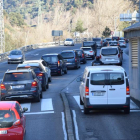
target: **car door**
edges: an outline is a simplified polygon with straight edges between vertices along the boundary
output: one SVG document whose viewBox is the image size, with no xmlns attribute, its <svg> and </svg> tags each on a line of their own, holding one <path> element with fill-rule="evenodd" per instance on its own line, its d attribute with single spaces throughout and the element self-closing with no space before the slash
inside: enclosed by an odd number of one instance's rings
<svg viewBox="0 0 140 140">
<path fill-rule="evenodd" d="M 107 73 L 102 73 L 96 72 L 98 73 L 92 73 L 91 72 L 90 77 L 89 81 L 90 79 L 89 88 L 89 100 L 90 104 L 95 105 L 107 105 L 107 98 L 108 94 L 107 96 L 108 87 L 106 82 L 107 78 Z"/>
<path fill-rule="evenodd" d="M 45 68 L 41 62 L 41 65 L 40 66 L 44 73 L 46 78 L 46 83 L 48 80 L 48 69 L 47 71 L 46 66 Z"/>
<path fill-rule="evenodd" d="M 48 71 L 48 77 L 51 77 L 51 72 L 50 65 L 49 67 L 45 61 L 43 61 L 44 66 L 45 66 Z"/>
<path fill-rule="evenodd" d="M 62 69 L 65 70 L 66 69 L 66 65 L 65 61 L 61 55 L 58 55 L 58 58 L 61 60 L 62 64 Z"/>
<path fill-rule="evenodd" d="M 75 54 L 77 61 L 77 63 L 80 67 L 80 58 L 77 52 L 75 50 Z"/>
<path fill-rule="evenodd" d="M 44 59 L 41 63 L 41 65 L 44 70 L 46 74 L 46 78 L 50 77 L 49 76 L 49 68 L 45 66 L 45 64 Z"/>
<path fill-rule="evenodd" d="M 126 102 L 126 84 L 124 73 L 114 72 L 110 72 L 112 73 L 108 73 L 108 78 L 110 82 L 109 81 L 108 90 L 108 104 L 125 104 Z"/>
</svg>

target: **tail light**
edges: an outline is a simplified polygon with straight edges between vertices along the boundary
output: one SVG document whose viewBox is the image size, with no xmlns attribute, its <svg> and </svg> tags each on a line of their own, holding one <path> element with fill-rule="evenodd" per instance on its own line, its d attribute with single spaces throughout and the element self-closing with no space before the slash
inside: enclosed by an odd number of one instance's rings
<svg viewBox="0 0 140 140">
<path fill-rule="evenodd" d="M 109 44 L 108 45 L 109 47 Z"/>
<path fill-rule="evenodd" d="M 94 51 L 89 51 L 91 53 Z"/>
<path fill-rule="evenodd" d="M 118 54 L 118 58 L 120 58 L 120 54 Z"/>
<path fill-rule="evenodd" d="M 100 58 L 101 60 L 101 56 L 100 54 Z"/>
<path fill-rule="evenodd" d="M 60 66 L 60 61 L 58 61 L 58 66 Z"/>
<path fill-rule="evenodd" d="M 15 126 L 22 124 L 21 123 L 19 119 L 17 120 L 12 124 Z"/>
<path fill-rule="evenodd" d="M 39 73 L 39 74 L 36 75 L 38 76 L 43 76 L 43 73 Z"/>
<path fill-rule="evenodd" d="M 122 43 L 125 44 L 125 43 L 126 42 Z"/>
<path fill-rule="evenodd" d="M 84 54 L 82 54 L 82 58 L 84 58 Z"/>
<path fill-rule="evenodd" d="M 118 46 L 120 45 L 118 44 L 117 44 Z"/>
<path fill-rule="evenodd" d="M 3 84 L 0 85 L 1 89 L 2 90 L 6 90 L 5 85 Z"/>
<path fill-rule="evenodd" d="M 101 43 L 102 45 L 102 40 Z"/>
<path fill-rule="evenodd" d="M 35 81 L 33 82 L 32 83 L 32 87 L 37 87 L 37 85 L 38 85 L 36 81 Z"/>
<path fill-rule="evenodd" d="M 89 87 L 86 86 L 85 89 L 85 96 L 89 96 Z"/>
<path fill-rule="evenodd" d="M 126 88 L 126 95 L 130 95 L 130 90 L 128 85 Z"/>
<path fill-rule="evenodd" d="M 75 58 L 75 62 L 77 62 L 77 58 Z"/>
</svg>

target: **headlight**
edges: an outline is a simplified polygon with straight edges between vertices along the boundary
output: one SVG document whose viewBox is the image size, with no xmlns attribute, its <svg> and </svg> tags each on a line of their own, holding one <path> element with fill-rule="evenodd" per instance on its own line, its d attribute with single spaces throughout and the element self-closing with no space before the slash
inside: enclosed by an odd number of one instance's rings
<svg viewBox="0 0 140 140">
<path fill-rule="evenodd" d="M 17 58 L 20 59 L 22 59 L 22 57 Z"/>
<path fill-rule="evenodd" d="M 9 56 L 8 59 L 11 59 Z"/>
</svg>

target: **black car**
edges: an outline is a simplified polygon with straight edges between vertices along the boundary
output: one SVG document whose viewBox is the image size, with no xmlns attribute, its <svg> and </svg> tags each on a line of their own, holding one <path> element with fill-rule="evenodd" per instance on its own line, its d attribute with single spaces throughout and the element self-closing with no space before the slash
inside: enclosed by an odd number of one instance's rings
<svg viewBox="0 0 140 140">
<path fill-rule="evenodd" d="M 33 99 L 38 102 L 40 101 L 40 98 L 42 98 L 42 89 L 40 80 L 38 79 L 36 75 L 32 69 L 28 69 L 24 70 L 9 70 L 5 72 L 4 77 L 0 85 L 1 87 L 1 99 L 2 101 L 7 100 L 21 100 Z"/>
<path fill-rule="evenodd" d="M 80 62 L 83 62 L 85 64 L 87 62 L 85 53 L 84 52 L 82 49 L 73 49 L 76 50 L 80 58 Z"/>
<path fill-rule="evenodd" d="M 66 75 L 67 73 L 67 67 L 66 63 L 61 55 L 56 53 L 57 54 L 52 54 L 54 53 L 50 54 L 46 54 L 41 57 L 41 59 L 45 61 L 50 67 L 52 75 L 53 73 L 54 75 L 54 73 L 59 75 L 62 76 L 63 71 Z"/>
<path fill-rule="evenodd" d="M 97 47 L 96 42 L 92 41 L 86 41 L 88 42 L 83 42 L 82 47 L 92 47 L 92 48 L 95 53 L 95 57 L 97 53 Z"/>
<path fill-rule="evenodd" d="M 17 70 L 25 69 L 29 69 L 29 68 L 33 69 L 36 75 L 41 82 L 42 87 L 43 91 L 47 91 L 45 90 L 48 89 L 49 86 L 47 80 L 48 82 L 48 75 L 47 77 L 43 69 L 40 65 L 39 63 L 26 63 L 24 64 L 20 64 L 17 66 Z"/>
<path fill-rule="evenodd" d="M 96 46 L 99 48 L 103 47 L 102 46 L 102 39 L 100 38 L 93 38 L 93 41 L 96 42 Z"/>
<path fill-rule="evenodd" d="M 80 68 L 80 59 L 78 55 L 77 51 L 73 50 L 66 50 L 61 52 L 61 56 L 62 56 L 66 63 L 68 68 L 76 68 L 76 69 Z"/>
<path fill-rule="evenodd" d="M 103 39 L 102 44 L 103 47 L 108 46 L 108 41 L 105 39 Z"/>
</svg>

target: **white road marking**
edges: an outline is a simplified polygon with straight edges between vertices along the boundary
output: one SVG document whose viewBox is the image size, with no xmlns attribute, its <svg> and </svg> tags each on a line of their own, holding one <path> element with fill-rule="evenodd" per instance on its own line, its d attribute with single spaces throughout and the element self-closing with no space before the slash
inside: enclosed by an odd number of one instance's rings
<svg viewBox="0 0 140 140">
<path fill-rule="evenodd" d="M 130 110 L 130 112 L 140 112 L 140 110 Z"/>
<path fill-rule="evenodd" d="M 64 112 L 61 112 L 62 116 L 62 124 L 64 135 L 64 140 L 67 140 L 67 133 L 66 129 L 65 120 Z"/>
<path fill-rule="evenodd" d="M 51 100 L 51 98 L 49 99 L 41 99 L 41 111 L 46 111 L 53 110 L 52 98 Z"/>
<path fill-rule="evenodd" d="M 36 115 L 47 114 L 54 113 L 54 111 L 48 111 L 44 112 L 36 112 L 24 113 L 24 115 Z"/>
<path fill-rule="evenodd" d="M 31 103 L 23 103 L 21 104 L 20 104 L 23 110 L 24 107 L 29 109 L 25 112 L 30 112 Z"/>
<path fill-rule="evenodd" d="M 130 102 L 130 110 L 140 110 L 140 109 L 131 99 Z M 73 96 L 81 110 L 85 108 L 84 107 L 83 105 L 80 105 L 80 96 Z"/>
<path fill-rule="evenodd" d="M 82 105 L 80 105 L 80 96 L 73 96 L 77 103 L 80 108 L 80 109 L 84 109 L 84 106 Z"/>
<path fill-rule="evenodd" d="M 72 110 L 73 115 L 73 119 L 75 132 L 76 140 L 79 140 L 78 127 L 76 119 L 76 115 L 75 110 Z"/>
</svg>

